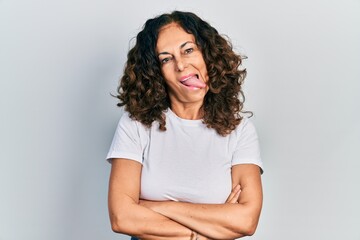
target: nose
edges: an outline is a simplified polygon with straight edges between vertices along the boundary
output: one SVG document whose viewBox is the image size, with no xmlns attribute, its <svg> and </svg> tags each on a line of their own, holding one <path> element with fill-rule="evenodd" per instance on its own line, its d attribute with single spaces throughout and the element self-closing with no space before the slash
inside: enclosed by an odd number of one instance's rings
<svg viewBox="0 0 360 240">
<path fill-rule="evenodd" d="M 176 71 L 180 71 L 180 72 L 184 70 L 187 66 L 187 63 L 180 57 L 179 56 L 176 60 Z"/>
</svg>

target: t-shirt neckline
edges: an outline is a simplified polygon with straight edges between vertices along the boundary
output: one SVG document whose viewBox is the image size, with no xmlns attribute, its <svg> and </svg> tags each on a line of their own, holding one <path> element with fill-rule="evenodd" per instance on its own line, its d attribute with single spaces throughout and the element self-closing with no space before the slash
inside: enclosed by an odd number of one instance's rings
<svg viewBox="0 0 360 240">
<path fill-rule="evenodd" d="M 172 119 L 173 119 L 179 123 L 183 125 L 192 126 L 199 126 L 203 125 L 203 121 L 202 119 L 198 119 L 194 120 L 186 119 L 181 118 L 174 113 L 169 107 L 168 110 L 165 112 L 166 116 Z"/>
</svg>

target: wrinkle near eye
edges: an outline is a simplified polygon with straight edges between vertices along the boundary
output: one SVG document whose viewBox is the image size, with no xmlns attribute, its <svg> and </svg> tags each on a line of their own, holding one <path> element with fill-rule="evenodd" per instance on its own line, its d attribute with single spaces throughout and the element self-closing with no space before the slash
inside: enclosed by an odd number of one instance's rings
<svg viewBox="0 0 360 240">
<path fill-rule="evenodd" d="M 194 50 L 193 48 L 189 48 L 184 51 L 185 54 L 189 54 L 195 51 Z"/>
<path fill-rule="evenodd" d="M 159 60 L 161 64 L 165 64 L 170 61 L 171 61 L 173 57 L 170 56 L 168 57 L 159 58 Z"/>
</svg>

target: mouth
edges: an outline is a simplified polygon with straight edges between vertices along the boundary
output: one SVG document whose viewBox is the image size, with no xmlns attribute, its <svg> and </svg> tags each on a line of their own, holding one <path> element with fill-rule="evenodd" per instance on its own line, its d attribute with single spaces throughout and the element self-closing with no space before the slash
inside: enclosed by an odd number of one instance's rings
<svg viewBox="0 0 360 240">
<path fill-rule="evenodd" d="M 196 89 L 205 88 L 206 86 L 206 85 L 203 81 L 199 79 L 199 75 L 197 74 L 191 74 L 193 75 L 186 76 L 182 78 L 181 77 L 180 83 L 187 87 L 193 88 Z"/>
</svg>

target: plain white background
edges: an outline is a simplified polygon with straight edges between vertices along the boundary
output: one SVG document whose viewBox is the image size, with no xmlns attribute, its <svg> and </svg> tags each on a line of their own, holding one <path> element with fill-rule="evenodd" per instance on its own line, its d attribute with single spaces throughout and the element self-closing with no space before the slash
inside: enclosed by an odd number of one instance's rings
<svg viewBox="0 0 360 240">
<path fill-rule="evenodd" d="M 146 19 L 175 9 L 195 12 L 233 40 L 235 50 L 249 56 L 244 64 L 248 71 L 245 87 L 246 108 L 255 112 L 253 119 L 259 134 L 265 168 L 263 177 L 265 198 L 263 211 L 256 235 L 248 239 L 264 240 L 337 239 L 359 240 L 360 164 L 360 93 L 360 0 L 316 0 L 290 1 L 281 0 L 224 1 L 178 1 L 156 0 L 152 1 L 78 0 L 0 0 L 0 240 L 29 240 L 129 239 L 111 232 L 107 210 L 107 187 L 110 165 L 104 160 L 121 112 L 115 105 L 117 101 L 109 95 L 115 92 L 132 39 L 141 28 Z"/>
</svg>

